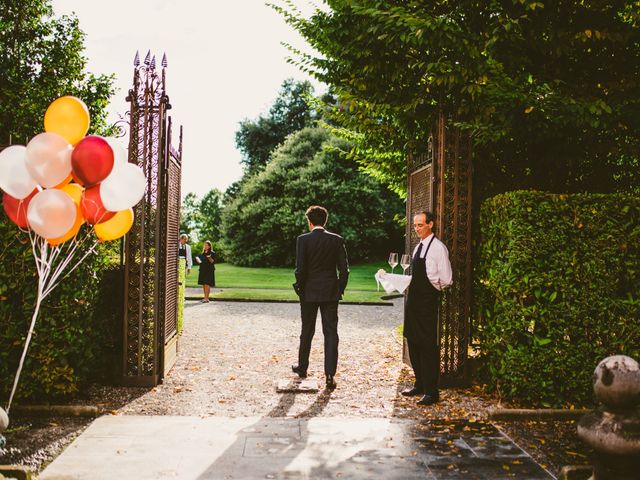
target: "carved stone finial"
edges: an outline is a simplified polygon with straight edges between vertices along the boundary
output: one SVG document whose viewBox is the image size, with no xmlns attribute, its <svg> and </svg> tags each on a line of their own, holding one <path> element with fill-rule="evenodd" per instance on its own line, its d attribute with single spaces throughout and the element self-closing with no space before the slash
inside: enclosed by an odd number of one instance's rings
<svg viewBox="0 0 640 480">
<path fill-rule="evenodd" d="M 605 406 L 582 417 L 578 425 L 578 437 L 595 450 L 592 459 L 594 470 L 592 480 L 626 480 L 637 479 L 640 468 L 640 366 L 637 361 L 627 356 L 617 355 L 605 359 L 599 363 L 594 372 L 593 388 L 597 399 Z"/>
</svg>

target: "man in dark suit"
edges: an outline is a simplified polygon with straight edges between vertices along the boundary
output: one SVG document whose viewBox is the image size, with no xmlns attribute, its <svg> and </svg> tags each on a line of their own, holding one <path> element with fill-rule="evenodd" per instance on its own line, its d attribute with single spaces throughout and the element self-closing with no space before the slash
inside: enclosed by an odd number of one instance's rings
<svg viewBox="0 0 640 480">
<path fill-rule="evenodd" d="M 302 379 L 307 376 L 310 350 L 314 334 L 318 308 L 321 314 L 324 339 L 324 367 L 327 388 L 332 389 L 336 387 L 334 377 L 336 373 L 339 341 L 337 329 L 338 321 L 338 303 L 346 288 L 349 272 L 346 248 L 342 237 L 326 231 L 324 227 L 328 218 L 328 211 L 320 206 L 310 206 L 305 213 L 308 223 L 310 232 L 299 236 L 296 247 L 296 264 L 294 289 L 300 298 L 302 325 L 301 329 L 298 364 L 291 367 Z"/>
</svg>

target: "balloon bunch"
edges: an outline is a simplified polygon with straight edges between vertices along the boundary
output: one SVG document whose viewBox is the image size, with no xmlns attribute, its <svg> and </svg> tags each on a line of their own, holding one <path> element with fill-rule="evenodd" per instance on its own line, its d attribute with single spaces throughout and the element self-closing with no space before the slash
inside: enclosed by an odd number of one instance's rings
<svg viewBox="0 0 640 480">
<path fill-rule="evenodd" d="M 116 139 L 87 134 L 90 123 L 89 109 L 79 98 L 64 95 L 51 103 L 44 116 L 45 131 L 32 138 L 26 146 L 13 145 L 0 152 L 0 187 L 3 191 L 3 208 L 10 220 L 29 234 L 38 275 L 38 289 L 36 303 L 31 323 L 7 408 L 8 414 L 16 389 L 41 303 L 47 295 L 93 251 L 98 241 L 108 241 L 120 238 L 131 229 L 134 219 L 132 207 L 143 198 L 147 180 L 139 166 L 127 162 L 127 153 Z M 4 422 L 0 407 L 0 432 Z"/>
</svg>

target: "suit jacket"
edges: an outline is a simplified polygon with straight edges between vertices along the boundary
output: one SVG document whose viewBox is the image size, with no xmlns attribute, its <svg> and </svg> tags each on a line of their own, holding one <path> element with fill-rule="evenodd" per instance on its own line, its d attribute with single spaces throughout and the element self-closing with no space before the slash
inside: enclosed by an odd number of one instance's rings
<svg viewBox="0 0 640 480">
<path fill-rule="evenodd" d="M 339 235 L 328 232 L 320 227 L 297 237 L 296 254 L 296 267 L 295 272 L 296 282 L 294 288 L 302 301 L 311 302 L 324 302 L 337 301 L 341 299 L 347 284 L 349 272 L 347 254 L 343 238 Z"/>
</svg>

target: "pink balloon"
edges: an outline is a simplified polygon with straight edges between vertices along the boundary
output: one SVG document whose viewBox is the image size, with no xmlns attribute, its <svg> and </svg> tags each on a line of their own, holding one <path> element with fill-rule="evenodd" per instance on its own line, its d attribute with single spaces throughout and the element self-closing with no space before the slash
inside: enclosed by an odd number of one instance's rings
<svg viewBox="0 0 640 480">
<path fill-rule="evenodd" d="M 78 179 L 81 184 L 86 187 L 90 187 L 99 183 L 107 177 L 113 169 L 114 161 L 114 153 L 112 148 L 104 138 L 97 136 L 88 136 L 83 139 L 74 147 L 71 159 L 72 167 L 74 178 Z"/>
<path fill-rule="evenodd" d="M 48 189 L 37 193 L 31 200 L 28 205 L 27 216 L 30 228 L 37 234 L 44 238 L 50 239 L 62 236 L 72 228 L 76 220 L 77 208 L 71 197 L 63 191 L 55 189 Z"/>
<path fill-rule="evenodd" d="M 26 165 L 29 172 L 34 179 L 44 188 L 50 188 L 56 186 L 68 177 L 71 172 L 71 147 L 65 139 L 59 135 L 54 133 L 41 133 L 33 138 L 27 145 L 26 150 Z"/>
</svg>

